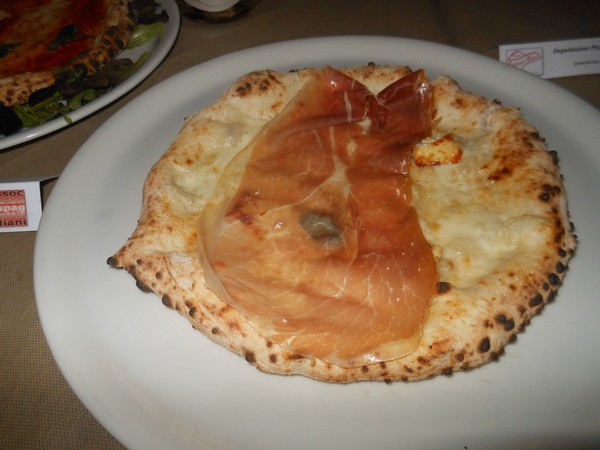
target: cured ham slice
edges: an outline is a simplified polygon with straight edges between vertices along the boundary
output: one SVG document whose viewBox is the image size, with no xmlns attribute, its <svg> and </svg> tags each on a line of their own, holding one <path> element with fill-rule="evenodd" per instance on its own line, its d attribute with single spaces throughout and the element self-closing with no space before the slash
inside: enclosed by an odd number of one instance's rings
<svg viewBox="0 0 600 450">
<path fill-rule="evenodd" d="M 438 279 L 432 252 L 421 231 L 416 213 L 411 204 L 410 161 L 413 144 L 431 134 L 431 98 L 423 71 L 415 72 L 395 82 L 376 95 L 358 82 L 331 68 L 325 68 L 306 84 L 296 96 L 227 167 L 203 212 L 199 225 L 200 248 L 207 286 L 223 300 L 244 314 L 263 336 L 304 357 L 313 357 L 345 368 L 395 359 L 412 352 L 418 345 L 422 323 Z"/>
</svg>

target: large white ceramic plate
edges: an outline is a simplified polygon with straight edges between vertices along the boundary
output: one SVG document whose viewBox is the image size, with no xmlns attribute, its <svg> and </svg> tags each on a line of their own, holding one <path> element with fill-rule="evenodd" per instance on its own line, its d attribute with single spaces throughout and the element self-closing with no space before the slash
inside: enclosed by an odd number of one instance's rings
<svg viewBox="0 0 600 450">
<path fill-rule="evenodd" d="M 106 429 L 129 448 L 242 448 L 246 449 L 317 448 L 573 448 L 600 442 L 600 306 L 597 281 L 600 251 L 598 195 L 600 191 L 600 114 L 596 109 L 550 83 L 500 63 L 464 51 L 425 42 L 383 37 L 333 37 L 279 43 L 227 55 L 183 72 L 138 97 L 103 125 L 77 153 L 56 184 L 43 217 L 35 252 L 35 285 L 40 317 L 55 359 L 78 396 Z M 427 68 L 429 75 L 448 74 L 460 81 L 463 87 L 522 108 L 526 118 L 538 126 L 551 148 L 559 151 L 572 212 L 581 243 L 557 300 L 543 311 L 499 361 L 473 371 L 411 384 L 364 383 L 335 386 L 299 377 L 284 377 L 264 374 L 194 330 L 176 312 L 166 309 L 155 295 L 139 292 L 129 274 L 109 268 L 104 261 L 122 244 L 136 225 L 144 177 L 178 132 L 185 116 L 212 102 L 223 89 L 240 75 L 257 68 L 289 69 L 330 64 L 335 66 L 364 64 L 370 61 Z"/>
<path fill-rule="evenodd" d="M 30 128 L 25 128 L 14 134 L 7 136 L 0 134 L 0 150 L 30 141 L 64 128 L 98 111 L 134 89 L 160 65 L 173 46 L 177 38 L 180 26 L 180 15 L 175 0 L 156 0 L 167 13 L 169 19 L 161 36 L 135 49 L 124 50 L 118 58 L 130 58 L 135 62 L 145 51 L 150 53 L 148 60 L 132 75 L 126 80 L 105 94 L 80 108 L 69 113 L 70 124 L 61 117 L 56 118 L 44 124 Z"/>
</svg>

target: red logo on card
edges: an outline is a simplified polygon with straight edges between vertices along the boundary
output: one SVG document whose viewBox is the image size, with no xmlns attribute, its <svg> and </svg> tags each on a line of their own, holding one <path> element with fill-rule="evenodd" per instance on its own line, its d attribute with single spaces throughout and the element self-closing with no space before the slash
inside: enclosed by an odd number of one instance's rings
<svg viewBox="0 0 600 450">
<path fill-rule="evenodd" d="M 543 75 L 543 48 L 520 48 L 518 49 L 513 49 L 506 51 L 506 61 L 509 65 L 526 70 L 537 75 Z"/>
<path fill-rule="evenodd" d="M 20 189 L 15 189 L 11 190 L 0 190 L 0 227 L 18 227 L 27 226 L 27 216 L 25 190 Z"/>
</svg>

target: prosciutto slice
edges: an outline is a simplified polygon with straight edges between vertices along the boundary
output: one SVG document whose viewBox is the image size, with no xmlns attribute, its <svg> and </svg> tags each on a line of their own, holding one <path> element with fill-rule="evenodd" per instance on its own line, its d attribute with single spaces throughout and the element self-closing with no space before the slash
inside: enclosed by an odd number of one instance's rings
<svg viewBox="0 0 600 450">
<path fill-rule="evenodd" d="M 317 73 L 296 96 L 227 167 L 203 212 L 199 225 L 200 248 L 207 286 L 222 299 L 243 313 L 263 336 L 299 355 L 316 358 L 343 367 L 352 367 L 399 358 L 413 351 L 418 344 L 423 320 L 437 281 L 436 267 L 432 252 L 421 231 L 416 213 L 411 205 L 410 160 L 413 143 L 431 134 L 431 96 L 423 71 L 414 72 L 392 84 L 376 95 L 360 83 L 331 68 L 325 68 Z"/>
</svg>

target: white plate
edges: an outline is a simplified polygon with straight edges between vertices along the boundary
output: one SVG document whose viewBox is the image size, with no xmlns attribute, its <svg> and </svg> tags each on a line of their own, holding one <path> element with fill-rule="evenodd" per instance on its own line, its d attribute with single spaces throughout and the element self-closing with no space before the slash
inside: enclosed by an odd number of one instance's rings
<svg viewBox="0 0 600 450">
<path fill-rule="evenodd" d="M 142 94 L 105 123 L 75 155 L 55 187 L 42 220 L 35 253 L 35 285 L 40 317 L 55 359 L 78 396 L 109 432 L 130 448 L 453 448 L 550 448 L 590 444 L 600 440 L 600 306 L 596 282 L 600 251 L 598 205 L 600 161 L 600 114 L 596 109 L 550 83 L 490 59 L 437 44 L 386 37 L 333 37 L 279 43 L 230 54 L 188 70 Z M 426 68 L 430 75 L 448 74 L 460 81 L 463 87 L 523 108 L 524 115 L 541 129 L 551 148 L 559 151 L 573 217 L 581 243 L 559 295 L 506 352 L 500 361 L 470 372 L 411 384 L 362 383 L 347 385 L 331 385 L 299 377 L 265 375 L 190 327 L 185 319 L 164 307 L 156 296 L 139 292 L 129 274 L 109 268 L 104 260 L 119 248 L 136 225 L 144 177 L 178 132 L 185 116 L 210 103 L 234 79 L 251 70 L 267 68 L 286 69 L 325 65 L 359 65 L 370 61 Z"/>
<path fill-rule="evenodd" d="M 14 134 L 7 136 L 0 134 L 0 150 L 30 141 L 66 127 L 100 110 L 132 90 L 138 85 L 158 67 L 172 48 L 178 35 L 180 24 L 180 17 L 178 8 L 174 0 L 156 0 L 167 13 L 169 17 L 165 30 L 161 36 L 137 48 L 126 50 L 119 54 L 119 58 L 131 58 L 134 62 L 145 52 L 151 52 L 147 61 L 133 74 L 126 80 L 105 94 L 80 108 L 69 113 L 71 124 L 67 122 L 61 116 L 43 124 L 32 128 L 25 128 Z"/>
</svg>

